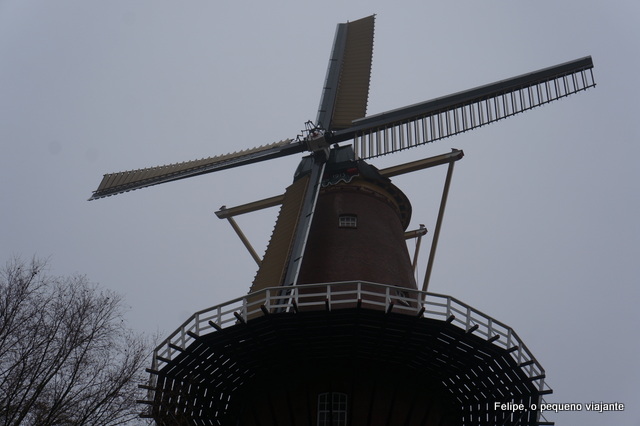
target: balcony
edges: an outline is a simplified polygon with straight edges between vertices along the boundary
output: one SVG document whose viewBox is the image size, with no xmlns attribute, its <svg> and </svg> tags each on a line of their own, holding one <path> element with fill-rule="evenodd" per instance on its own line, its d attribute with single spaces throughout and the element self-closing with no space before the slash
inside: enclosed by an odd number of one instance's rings
<svg viewBox="0 0 640 426">
<path fill-rule="evenodd" d="M 310 354 L 319 357 L 331 357 L 338 353 L 352 353 L 361 358 L 375 357 L 402 365 L 408 358 L 397 355 L 404 351 L 414 356 L 409 367 L 433 375 L 467 407 L 464 424 L 475 424 L 479 418 L 503 421 L 507 424 L 551 424 L 538 413 L 522 413 L 522 423 L 517 413 L 501 413 L 494 410 L 493 401 L 525 401 L 529 404 L 540 404 L 542 396 L 552 392 L 545 381 L 545 371 L 513 329 L 453 297 L 377 283 L 355 281 L 299 285 L 288 287 L 272 287 L 196 312 L 155 349 L 152 362 L 148 401 L 159 413 L 174 412 L 176 403 L 198 406 L 203 402 L 189 403 L 175 392 L 186 382 L 193 390 L 220 380 L 218 401 L 234 401 L 234 390 L 249 378 L 256 367 L 255 360 L 264 355 L 264 349 L 281 347 L 279 356 L 294 359 L 296 349 L 309 356 L 299 339 L 305 340 L 315 325 L 326 340 L 317 347 L 326 348 L 326 352 Z M 231 341 L 235 342 L 234 356 L 220 355 L 220 350 Z M 225 402 L 213 411 L 222 412 L 230 408 Z M 347 334 L 338 331 L 343 323 L 351 327 Z M 199 411 L 214 410 L 210 403 Z M 325 323 L 338 334 L 326 331 Z M 250 346 L 254 338 L 260 348 Z M 385 347 L 380 346 L 380 339 L 386 339 Z M 211 367 L 199 365 L 204 359 Z M 350 336 L 358 334 L 357 344 Z M 289 342 L 282 347 L 283 337 Z"/>
</svg>

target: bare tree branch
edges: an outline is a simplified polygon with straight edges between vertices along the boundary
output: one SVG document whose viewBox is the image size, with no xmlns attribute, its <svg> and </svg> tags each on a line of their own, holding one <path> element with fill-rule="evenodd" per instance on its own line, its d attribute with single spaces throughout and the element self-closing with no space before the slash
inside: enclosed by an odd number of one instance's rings
<svg viewBox="0 0 640 426">
<path fill-rule="evenodd" d="M 37 425 L 47 426 L 80 425 L 92 425 L 101 426 L 147 424 L 138 418 L 138 408 L 135 401 L 139 395 L 137 384 L 143 381 L 141 374 L 151 348 L 145 339 L 127 329 L 123 317 L 123 301 L 121 296 L 90 283 L 85 276 L 53 277 L 44 273 L 46 262 L 35 259 L 28 263 L 15 258 L 0 270 L 0 426 Z"/>
</svg>

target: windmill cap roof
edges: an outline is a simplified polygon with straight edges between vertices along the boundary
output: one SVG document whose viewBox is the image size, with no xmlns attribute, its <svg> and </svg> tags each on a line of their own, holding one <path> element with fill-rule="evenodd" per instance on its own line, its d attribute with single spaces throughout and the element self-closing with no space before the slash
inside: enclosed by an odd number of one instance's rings
<svg viewBox="0 0 640 426">
<path fill-rule="evenodd" d="M 376 187 L 387 195 L 397 208 L 404 230 L 408 227 L 412 213 L 411 203 L 405 194 L 386 177 L 382 176 L 377 168 L 363 160 L 356 159 L 353 150 L 351 146 L 332 148 L 325 169 L 322 184 L 323 188 L 342 183 L 349 184 L 354 180 L 359 181 L 363 180 Z M 311 172 L 311 167 L 314 160 L 312 155 L 303 158 L 296 171 L 294 178 L 295 181 Z"/>
</svg>

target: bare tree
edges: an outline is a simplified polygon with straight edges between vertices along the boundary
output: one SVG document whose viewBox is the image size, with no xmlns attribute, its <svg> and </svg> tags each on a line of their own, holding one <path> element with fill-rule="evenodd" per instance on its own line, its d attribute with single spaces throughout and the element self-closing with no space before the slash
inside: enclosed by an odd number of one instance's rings
<svg viewBox="0 0 640 426">
<path fill-rule="evenodd" d="M 121 425 L 137 423 L 138 408 L 135 401 L 138 394 L 137 384 L 142 382 L 141 373 L 149 352 L 145 339 L 129 330 L 123 320 L 123 301 L 121 296 L 90 283 L 85 276 L 56 277 L 45 274 L 45 262 L 34 259 L 29 263 L 16 258 L 0 270 L 0 425 L 40 425 L 44 426 L 91 425 Z"/>
</svg>

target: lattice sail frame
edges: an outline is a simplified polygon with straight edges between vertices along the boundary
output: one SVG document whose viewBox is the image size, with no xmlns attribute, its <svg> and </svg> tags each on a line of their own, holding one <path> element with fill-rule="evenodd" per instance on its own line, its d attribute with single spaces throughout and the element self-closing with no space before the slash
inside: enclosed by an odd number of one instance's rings
<svg viewBox="0 0 640 426">
<path fill-rule="evenodd" d="M 496 83 L 448 96 L 354 121 L 354 126 L 344 132 L 338 132 L 336 136 L 340 139 L 350 132 L 353 136 L 353 149 L 360 158 L 367 159 L 399 151 L 445 138 L 486 125 L 587 89 L 595 86 L 592 68 L 593 64 L 591 56 Z"/>
</svg>

